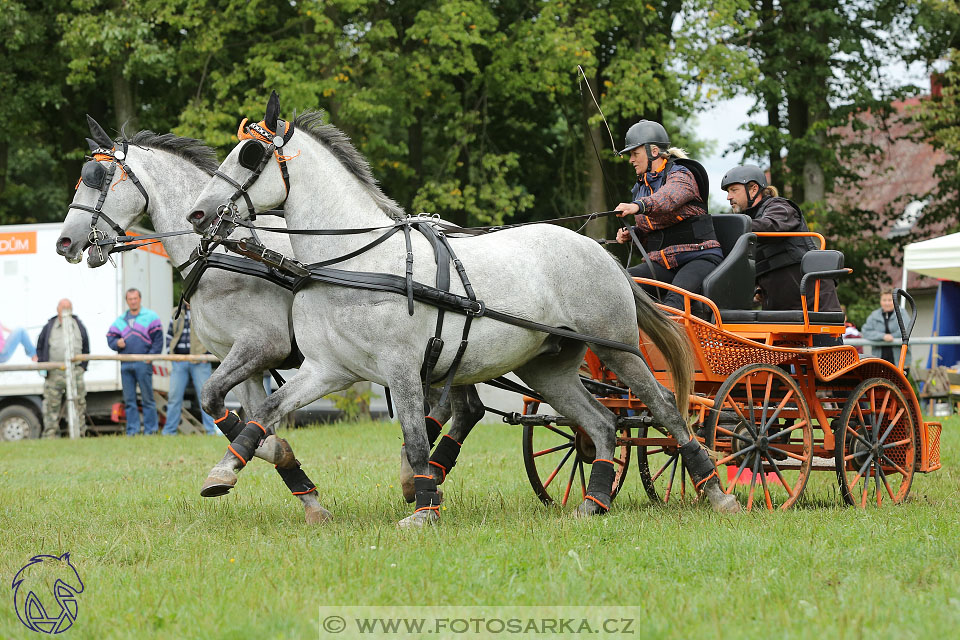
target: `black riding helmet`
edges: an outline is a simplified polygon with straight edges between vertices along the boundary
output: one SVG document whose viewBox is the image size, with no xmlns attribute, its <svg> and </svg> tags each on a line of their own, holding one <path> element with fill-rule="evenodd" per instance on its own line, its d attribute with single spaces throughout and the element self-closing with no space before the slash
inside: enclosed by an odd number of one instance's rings
<svg viewBox="0 0 960 640">
<path fill-rule="evenodd" d="M 747 187 L 751 181 L 757 183 L 761 190 L 765 189 L 768 186 L 765 173 L 756 165 L 747 164 L 738 166 L 731 169 L 723 176 L 720 186 L 722 190 L 727 191 L 730 185 L 737 184 L 741 184 Z"/>
<path fill-rule="evenodd" d="M 641 120 L 630 127 L 627 132 L 625 138 L 625 146 L 619 153 L 619 156 L 629 152 L 633 149 L 642 145 L 647 145 L 648 155 L 649 157 L 649 145 L 654 144 L 658 146 L 661 150 L 666 150 L 669 146 L 669 137 L 664 127 L 659 123 L 647 120 Z"/>
</svg>

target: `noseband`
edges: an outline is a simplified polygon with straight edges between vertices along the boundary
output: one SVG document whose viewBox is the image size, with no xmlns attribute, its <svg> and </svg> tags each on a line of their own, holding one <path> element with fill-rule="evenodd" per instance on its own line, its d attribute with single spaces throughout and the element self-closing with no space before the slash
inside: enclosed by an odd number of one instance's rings
<svg viewBox="0 0 960 640">
<path fill-rule="evenodd" d="M 116 234 L 114 240 L 125 235 L 125 231 L 104 212 L 102 208 L 118 164 L 122 170 L 121 181 L 129 177 L 145 199 L 144 209 L 149 206 L 149 197 L 131 167 L 125 162 L 129 143 L 122 141 L 120 150 L 115 146 L 110 149 L 100 148 L 93 151 L 91 159 L 84 164 L 81 171 L 81 183 L 100 192 L 95 208 L 72 202 L 67 209 L 79 209 L 92 213 L 88 240 L 91 245 L 96 246 L 101 260 L 104 258 L 100 240 L 106 239 L 106 234 L 97 228 L 98 221 L 102 218 Z M 109 168 L 104 168 L 100 161 L 110 161 Z"/>
<path fill-rule="evenodd" d="M 249 218 L 255 216 L 257 212 L 248 193 L 249 188 L 257 181 L 271 157 L 275 157 L 280 169 L 286 192 L 289 195 L 289 175 L 286 163 L 291 157 L 281 155 L 280 151 L 294 134 L 294 124 L 281 120 L 277 120 L 277 132 L 283 130 L 283 134 L 274 133 L 263 123 L 250 123 L 245 118 L 238 127 L 237 138 L 244 142 L 239 151 L 238 161 L 241 166 L 253 172 L 242 185 L 238 182 L 218 169 L 213 175 L 225 181 L 236 189 L 226 204 L 218 208 L 219 221 L 210 227 L 216 235 L 225 213 L 237 214 L 236 202 L 242 197 L 246 204 Z"/>
</svg>

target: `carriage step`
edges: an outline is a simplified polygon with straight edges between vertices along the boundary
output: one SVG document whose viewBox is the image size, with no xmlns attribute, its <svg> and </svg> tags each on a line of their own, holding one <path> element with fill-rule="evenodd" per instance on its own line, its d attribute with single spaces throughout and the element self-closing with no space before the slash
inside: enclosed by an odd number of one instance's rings
<svg viewBox="0 0 960 640">
<path fill-rule="evenodd" d="M 506 424 L 525 426 L 546 426 L 550 425 L 561 426 L 578 426 L 576 422 L 564 416 L 548 414 L 535 414 L 525 415 L 514 412 L 504 416 L 503 420 Z M 638 416 L 617 416 L 617 429 L 629 428 L 652 424 L 653 420 L 651 416 L 646 414 Z"/>
</svg>

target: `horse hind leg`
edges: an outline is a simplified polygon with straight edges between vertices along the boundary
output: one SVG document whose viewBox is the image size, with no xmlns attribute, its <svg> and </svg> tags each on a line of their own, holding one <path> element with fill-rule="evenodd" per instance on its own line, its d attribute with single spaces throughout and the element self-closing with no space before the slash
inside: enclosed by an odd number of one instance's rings
<svg viewBox="0 0 960 640">
<path fill-rule="evenodd" d="M 672 393 L 668 396 L 642 359 L 632 354 L 605 347 L 594 346 L 594 351 L 604 364 L 612 370 L 648 408 L 653 418 L 667 429 L 677 441 L 684 465 L 690 473 L 698 489 L 703 491 L 715 511 L 723 513 L 737 513 L 740 508 L 735 496 L 725 494 L 719 483 L 715 464 L 704 447 L 694 438 L 676 405 Z"/>
<path fill-rule="evenodd" d="M 575 420 L 592 440 L 596 449 L 596 457 L 592 466 L 586 496 L 575 512 L 576 517 L 604 514 L 610 509 L 614 474 L 613 456 L 616 444 L 616 416 L 601 404 L 583 387 L 578 374 L 579 366 L 585 352 L 585 347 L 571 343 L 563 346 L 560 354 L 556 356 L 540 356 L 514 372 L 529 386 L 541 394 L 548 403 L 564 415 Z"/>
</svg>

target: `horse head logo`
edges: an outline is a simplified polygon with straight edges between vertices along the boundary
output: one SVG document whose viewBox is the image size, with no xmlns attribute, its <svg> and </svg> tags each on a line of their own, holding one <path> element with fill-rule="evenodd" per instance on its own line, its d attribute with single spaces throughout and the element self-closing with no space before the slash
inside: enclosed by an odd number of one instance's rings
<svg viewBox="0 0 960 640">
<path fill-rule="evenodd" d="M 69 629 L 77 618 L 78 608 L 77 596 L 83 591 L 84 585 L 70 559 L 69 552 L 60 556 L 38 555 L 31 558 L 28 564 L 19 570 L 12 582 L 16 612 L 21 622 L 32 631 L 48 634 L 57 634 Z M 42 600 L 46 601 L 47 607 Z"/>
</svg>

